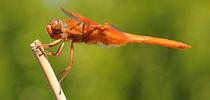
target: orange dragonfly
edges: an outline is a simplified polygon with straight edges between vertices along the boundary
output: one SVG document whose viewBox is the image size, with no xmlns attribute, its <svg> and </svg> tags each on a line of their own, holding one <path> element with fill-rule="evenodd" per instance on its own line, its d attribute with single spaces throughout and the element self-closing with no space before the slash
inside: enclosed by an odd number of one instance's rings
<svg viewBox="0 0 210 100">
<path fill-rule="evenodd" d="M 63 50 L 64 44 L 66 42 L 71 41 L 70 58 L 70 64 L 60 73 L 61 77 L 59 81 L 61 82 L 67 75 L 70 71 L 71 68 L 73 64 L 74 49 L 73 44 L 76 43 L 98 44 L 108 45 L 114 45 L 119 46 L 124 45 L 130 43 L 149 44 L 153 44 L 171 48 L 176 48 L 185 49 L 190 48 L 192 47 L 188 45 L 183 43 L 171 40 L 166 39 L 147 36 L 136 35 L 125 32 L 120 31 L 113 27 L 108 23 L 101 25 L 91 20 L 76 13 L 68 11 L 62 8 L 60 9 L 71 18 L 63 20 L 58 19 L 54 19 L 50 21 L 46 28 L 47 32 L 50 36 L 52 38 L 56 40 L 48 44 L 43 44 L 43 47 L 46 48 L 52 47 L 61 44 L 57 52 L 50 52 L 46 51 L 46 55 L 56 56 L 60 55 L 62 50 Z"/>
</svg>

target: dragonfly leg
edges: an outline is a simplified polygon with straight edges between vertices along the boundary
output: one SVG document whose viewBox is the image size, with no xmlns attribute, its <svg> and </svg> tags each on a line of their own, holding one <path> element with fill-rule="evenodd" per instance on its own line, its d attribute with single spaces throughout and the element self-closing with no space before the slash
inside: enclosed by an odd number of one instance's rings
<svg viewBox="0 0 210 100">
<path fill-rule="evenodd" d="M 63 39 L 60 39 L 56 40 L 48 44 L 42 44 L 43 48 L 47 48 L 55 46 L 59 44 L 62 40 Z"/>
<path fill-rule="evenodd" d="M 65 42 L 62 42 L 62 43 L 56 52 L 53 52 L 45 51 L 47 55 L 52 56 L 59 56 L 61 53 L 64 47 Z"/>
<path fill-rule="evenodd" d="M 74 50 L 73 41 L 71 42 L 70 55 L 70 62 L 68 66 L 61 72 L 57 75 L 59 75 L 59 81 L 61 84 L 61 82 L 68 74 L 71 70 L 73 63 L 74 54 Z"/>
</svg>

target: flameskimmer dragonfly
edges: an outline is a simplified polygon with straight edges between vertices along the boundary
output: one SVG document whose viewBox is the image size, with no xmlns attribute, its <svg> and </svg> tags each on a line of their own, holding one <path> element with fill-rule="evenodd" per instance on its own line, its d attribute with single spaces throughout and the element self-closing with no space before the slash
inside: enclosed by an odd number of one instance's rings
<svg viewBox="0 0 210 100">
<path fill-rule="evenodd" d="M 48 44 L 43 44 L 43 47 L 46 48 L 52 47 L 57 45 L 61 43 L 61 44 L 57 52 L 50 52 L 46 51 L 46 55 L 56 56 L 60 55 L 62 50 L 64 46 L 64 42 L 71 41 L 70 56 L 70 63 L 66 68 L 66 69 L 61 72 L 61 75 L 60 82 L 64 79 L 69 72 L 73 64 L 74 49 L 73 44 L 76 43 L 81 43 L 81 42 L 89 44 L 97 44 L 110 45 L 114 45 L 118 46 L 123 45 L 130 43 L 134 43 L 153 44 L 171 48 L 178 48 L 183 49 L 190 48 L 192 47 L 183 43 L 171 40 L 166 39 L 147 36 L 136 35 L 120 31 L 117 29 L 113 27 L 108 23 L 101 25 L 91 20 L 76 13 L 68 11 L 62 8 L 60 9 L 71 18 L 63 20 L 58 19 L 54 19 L 50 21 L 46 28 L 47 32 L 50 36 L 52 38 L 56 40 Z"/>
</svg>

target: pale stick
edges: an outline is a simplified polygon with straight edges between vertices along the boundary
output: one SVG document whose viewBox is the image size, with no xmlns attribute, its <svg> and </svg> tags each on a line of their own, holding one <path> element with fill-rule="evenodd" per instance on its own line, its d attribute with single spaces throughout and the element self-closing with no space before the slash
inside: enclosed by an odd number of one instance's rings
<svg viewBox="0 0 210 100">
<path fill-rule="evenodd" d="M 47 59 L 40 41 L 39 40 L 35 40 L 31 45 L 32 50 L 39 63 L 41 66 L 43 73 L 44 71 L 45 76 L 48 81 L 50 87 L 56 99 L 57 100 L 67 100 L 63 91 L 62 90 L 62 89 L 59 83 L 53 70 L 48 60 Z"/>
</svg>

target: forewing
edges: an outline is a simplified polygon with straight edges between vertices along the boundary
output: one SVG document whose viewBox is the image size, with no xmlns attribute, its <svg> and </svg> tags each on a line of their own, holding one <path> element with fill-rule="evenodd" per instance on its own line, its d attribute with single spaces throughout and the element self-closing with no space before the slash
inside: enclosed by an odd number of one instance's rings
<svg viewBox="0 0 210 100">
<path fill-rule="evenodd" d="M 74 19 L 82 22 L 86 24 L 93 25 L 99 25 L 99 24 L 91 20 L 76 13 L 72 12 L 69 11 L 61 7 L 61 10 L 68 16 Z"/>
</svg>

